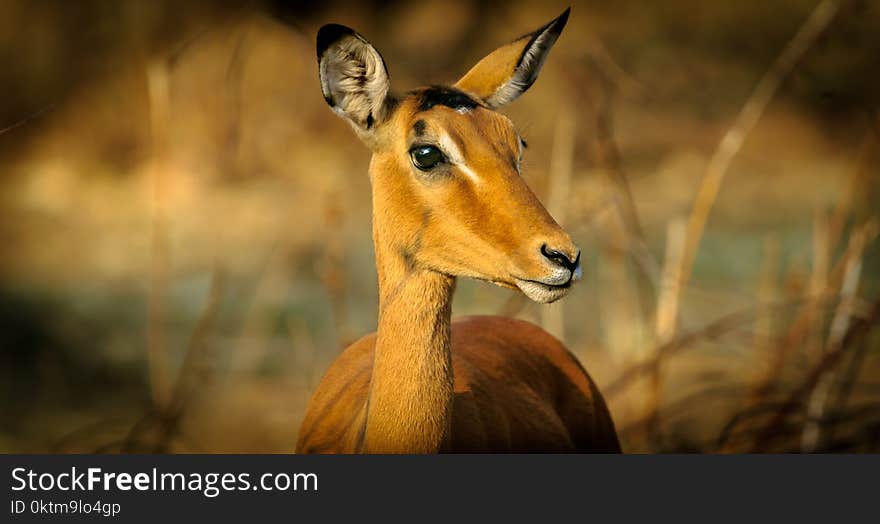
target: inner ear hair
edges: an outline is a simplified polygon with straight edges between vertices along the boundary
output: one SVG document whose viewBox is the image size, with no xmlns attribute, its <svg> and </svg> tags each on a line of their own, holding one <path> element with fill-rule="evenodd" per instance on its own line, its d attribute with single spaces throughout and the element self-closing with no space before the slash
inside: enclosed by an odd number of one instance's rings
<svg viewBox="0 0 880 524">
<path fill-rule="evenodd" d="M 326 101 L 335 112 L 348 121 L 360 133 L 371 132 L 374 126 L 386 119 L 393 100 L 389 93 L 390 84 L 389 77 L 384 61 L 378 51 L 363 37 L 352 29 L 338 24 L 327 24 L 318 31 L 316 46 L 322 92 Z"/>
</svg>

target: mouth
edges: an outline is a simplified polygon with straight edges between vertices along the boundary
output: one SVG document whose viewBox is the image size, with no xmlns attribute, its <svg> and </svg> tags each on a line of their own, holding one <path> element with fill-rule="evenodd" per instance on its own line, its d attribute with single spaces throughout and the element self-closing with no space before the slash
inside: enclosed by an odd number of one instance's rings
<svg viewBox="0 0 880 524">
<path fill-rule="evenodd" d="M 521 279 L 517 278 L 515 280 L 516 285 L 527 297 L 536 302 L 543 303 L 550 303 L 560 299 L 568 293 L 572 286 L 574 279 L 571 278 L 562 284 L 550 284 L 534 280 Z"/>
</svg>

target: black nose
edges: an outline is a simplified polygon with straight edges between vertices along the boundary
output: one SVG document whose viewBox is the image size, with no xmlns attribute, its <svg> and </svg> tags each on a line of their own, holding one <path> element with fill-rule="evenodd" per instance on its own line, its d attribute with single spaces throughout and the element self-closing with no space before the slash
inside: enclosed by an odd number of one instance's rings
<svg viewBox="0 0 880 524">
<path fill-rule="evenodd" d="M 557 250 L 550 248 L 548 248 L 546 244 L 542 244 L 541 251 L 542 255 L 551 261 L 566 268 L 574 273 L 578 265 L 580 255 L 579 251 L 573 261 L 568 255 L 567 255 Z"/>
</svg>

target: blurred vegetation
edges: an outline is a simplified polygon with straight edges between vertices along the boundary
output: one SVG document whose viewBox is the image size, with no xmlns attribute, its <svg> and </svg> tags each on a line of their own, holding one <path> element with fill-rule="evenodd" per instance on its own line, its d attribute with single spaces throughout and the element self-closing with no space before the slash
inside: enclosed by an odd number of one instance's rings
<svg viewBox="0 0 880 524">
<path fill-rule="evenodd" d="M 377 303 L 370 228 L 368 152 L 320 98 L 313 37 L 324 22 L 354 26 L 382 51 L 397 90 L 454 80 L 491 49 L 556 17 L 565 4 L 521 1 L 325 2 L 306 8 L 293 3 L 233 1 L 195 2 L 5 0 L 0 5 L 0 243 L 0 450 L 10 452 L 173 451 L 291 451 L 308 396 L 343 346 L 375 328 Z M 627 451 L 880 451 L 880 286 L 877 213 L 880 122 L 880 3 L 848 1 L 787 73 L 728 165 L 699 240 L 684 232 L 708 166 L 750 95 L 819 3 L 812 0 L 737 2 L 596 0 L 574 4 L 571 20 L 532 90 L 505 110 L 530 142 L 523 170 L 528 182 L 584 250 L 585 280 L 561 303 L 543 307 L 484 283 L 460 282 L 453 314 L 499 313 L 533 320 L 565 340 L 605 391 Z M 694 249 L 693 269 L 675 277 L 688 249 Z"/>
</svg>

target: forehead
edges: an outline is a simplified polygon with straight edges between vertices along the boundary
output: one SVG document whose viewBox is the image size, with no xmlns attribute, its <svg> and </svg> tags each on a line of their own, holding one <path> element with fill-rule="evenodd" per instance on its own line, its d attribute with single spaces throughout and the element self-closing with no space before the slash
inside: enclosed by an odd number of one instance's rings
<svg viewBox="0 0 880 524">
<path fill-rule="evenodd" d="M 457 89 L 445 86 L 434 86 L 418 90 L 413 93 L 416 104 L 419 111 L 428 111 L 438 105 L 447 107 L 463 113 L 473 110 L 481 105 L 478 101 L 466 93 Z"/>
<path fill-rule="evenodd" d="M 413 91 L 406 97 L 401 105 L 405 117 L 401 123 L 407 135 L 421 136 L 439 132 L 444 132 L 459 135 L 464 139 L 484 138 L 514 144 L 519 140 L 513 124 L 507 117 L 488 108 L 480 101 L 460 90 L 446 86 L 433 86 Z"/>
</svg>

